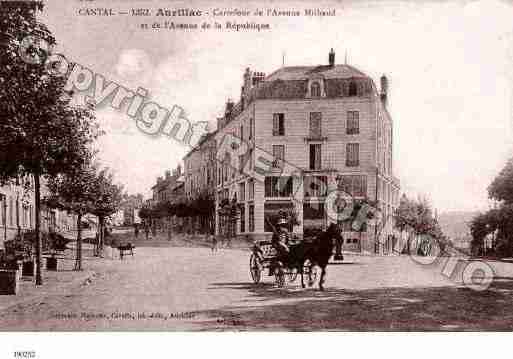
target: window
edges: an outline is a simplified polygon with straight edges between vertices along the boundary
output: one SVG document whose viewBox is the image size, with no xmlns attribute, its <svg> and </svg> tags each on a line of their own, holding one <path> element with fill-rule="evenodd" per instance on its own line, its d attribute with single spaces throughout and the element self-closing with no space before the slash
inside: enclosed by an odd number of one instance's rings
<svg viewBox="0 0 513 359">
<path fill-rule="evenodd" d="M 244 182 L 239 184 L 239 200 L 240 202 L 244 202 L 245 200 L 245 184 Z"/>
<path fill-rule="evenodd" d="M 9 206 L 9 222 L 10 226 L 13 226 L 14 224 L 14 210 L 13 201 L 12 197 L 10 197 Z"/>
<path fill-rule="evenodd" d="M 255 224 L 254 219 L 255 221 L 254 214 L 254 205 L 252 204 L 251 203 L 248 207 L 248 231 L 250 232 L 254 232 L 255 228 Z"/>
<path fill-rule="evenodd" d="M 323 229 L 326 225 L 326 215 L 324 203 L 310 202 L 303 202 L 303 219 L 304 233 L 308 236 L 314 235 Z"/>
<path fill-rule="evenodd" d="M 346 133 L 349 134 L 359 134 L 359 112 L 357 111 L 348 111 L 347 114 Z"/>
<path fill-rule="evenodd" d="M 356 197 L 365 197 L 367 194 L 367 176 L 363 175 L 341 175 L 339 184 L 343 191 Z"/>
<path fill-rule="evenodd" d="M 311 97 L 317 98 L 321 97 L 321 90 L 319 82 L 313 82 L 311 85 Z"/>
<path fill-rule="evenodd" d="M 303 185 L 304 189 L 304 197 L 322 197 L 327 195 L 327 176 L 305 176 Z"/>
<path fill-rule="evenodd" d="M 271 176 L 265 178 L 265 197 L 290 197 L 292 194 L 292 177 L 286 176 Z"/>
<path fill-rule="evenodd" d="M 273 136 L 284 136 L 285 134 L 284 121 L 284 114 L 282 113 L 277 113 L 273 114 Z"/>
<path fill-rule="evenodd" d="M 253 200 L 254 198 L 254 187 L 255 183 L 254 180 L 249 180 L 248 183 L 248 198 L 249 200 Z"/>
<path fill-rule="evenodd" d="M 357 85 L 355 81 L 351 81 L 349 84 L 349 96 L 357 96 Z"/>
<path fill-rule="evenodd" d="M 239 173 L 242 174 L 243 174 L 245 163 L 245 155 L 240 155 L 238 156 L 239 160 Z"/>
<path fill-rule="evenodd" d="M 249 159 L 250 163 L 249 165 L 249 169 L 248 169 L 250 172 L 253 171 L 254 165 L 253 153 L 253 149 L 250 149 L 249 154 Z"/>
<path fill-rule="evenodd" d="M 320 170 L 321 168 L 321 144 L 311 144 L 310 147 L 310 167 L 309 165 L 310 170 Z"/>
<path fill-rule="evenodd" d="M 285 146 L 283 145 L 273 145 L 273 159 L 274 157 L 273 164 L 273 168 L 282 168 L 285 155 Z"/>
<path fill-rule="evenodd" d="M 250 118 L 249 136 L 249 140 L 251 140 L 253 138 L 254 124 L 254 119 L 252 118 Z"/>
<path fill-rule="evenodd" d="M 28 208 L 25 204 L 25 206 L 23 206 L 23 223 L 24 227 L 28 227 L 29 225 L 29 215 Z"/>
<path fill-rule="evenodd" d="M 5 195 L 1 194 L 0 195 L 0 224 L 5 224 L 6 222 L 6 221 L 5 214 L 6 216 L 5 209 L 5 203 L 6 205 L 5 199 Z"/>
<path fill-rule="evenodd" d="M 320 112 L 311 112 L 310 115 L 310 119 L 309 136 L 312 138 L 317 138 L 321 137 L 322 133 L 322 113 Z"/>
<path fill-rule="evenodd" d="M 317 203 L 305 202 L 303 205 L 303 216 L 305 220 L 325 219 L 325 216 L 324 203 Z"/>
<path fill-rule="evenodd" d="M 245 226 L 245 206 L 246 205 L 242 204 L 239 206 L 240 214 L 240 233 L 244 233 L 246 231 Z"/>
<path fill-rule="evenodd" d="M 240 140 L 243 141 L 244 139 L 244 129 L 243 124 L 241 124 L 240 129 Z"/>
<path fill-rule="evenodd" d="M 346 166 L 351 167 L 359 166 L 359 144 L 357 143 L 350 143 L 346 145 Z"/>
</svg>

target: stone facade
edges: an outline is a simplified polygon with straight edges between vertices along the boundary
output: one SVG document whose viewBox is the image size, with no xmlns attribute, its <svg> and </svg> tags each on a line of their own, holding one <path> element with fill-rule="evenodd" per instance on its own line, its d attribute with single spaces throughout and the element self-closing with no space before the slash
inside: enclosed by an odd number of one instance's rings
<svg viewBox="0 0 513 359">
<path fill-rule="evenodd" d="M 0 248 L 3 248 L 3 242 L 6 240 L 11 240 L 15 238 L 17 234 L 35 229 L 35 198 L 33 188 L 33 180 L 28 176 L 18 181 L 0 187 Z M 53 231 L 73 236 L 76 229 L 76 216 L 66 211 L 48 208 L 43 203 L 41 206 L 41 231 L 46 232 Z M 44 198 L 48 193 L 44 181 L 42 181 L 41 190 L 41 198 Z"/>
<path fill-rule="evenodd" d="M 165 172 L 165 177 L 157 177 L 157 183 L 151 188 L 153 193 L 153 198 L 152 196 L 153 203 L 172 201 L 173 199 L 173 192 L 178 181 L 182 176 L 182 171 L 181 166 L 177 166 L 177 167 L 173 172 L 169 171 L 169 170 Z"/>
<path fill-rule="evenodd" d="M 214 194 L 215 190 L 216 170 L 216 150 L 215 133 L 209 133 L 200 140 L 197 146 L 190 151 L 183 159 L 184 165 L 184 184 L 185 196 L 190 200 L 195 199 L 199 194 L 203 193 Z"/>
<path fill-rule="evenodd" d="M 300 237 L 312 228 L 324 228 L 328 222 L 323 206 L 328 193 L 337 188 L 337 180 L 343 180 L 347 189 L 354 197 L 376 201 L 386 218 L 398 206 L 400 183 L 393 175 L 393 123 L 386 106 L 388 93 L 387 79 L 383 75 L 379 91 L 370 78 L 352 66 L 334 64 L 334 53 L 329 65 L 313 66 L 284 67 L 266 77 L 246 69 L 240 100 L 237 104 L 227 102 L 224 118 L 218 120 L 218 129 L 215 135 L 218 154 L 218 163 L 216 185 L 216 203 L 235 198 L 241 210 L 236 234 L 268 238 L 272 232 L 263 217 L 282 207 L 292 207 L 298 215 L 301 223 L 292 230 Z M 365 233 L 357 233 L 347 230 L 344 234 L 348 248 L 374 252 L 380 250 L 374 245 L 377 232 L 369 227 Z M 227 139 L 234 136 L 240 139 L 241 145 L 226 146 Z M 276 181 L 284 181 L 283 191 L 272 190 Z M 386 237 L 392 230 L 390 223 L 381 234 Z M 216 232 L 219 233 L 220 219 L 216 216 Z M 287 177 L 291 177 L 291 185 L 287 187 Z"/>
</svg>

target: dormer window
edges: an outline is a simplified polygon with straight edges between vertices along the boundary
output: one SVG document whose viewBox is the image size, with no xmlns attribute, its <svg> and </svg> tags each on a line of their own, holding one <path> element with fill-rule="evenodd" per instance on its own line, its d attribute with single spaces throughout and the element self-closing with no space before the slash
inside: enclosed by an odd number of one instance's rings
<svg viewBox="0 0 513 359">
<path fill-rule="evenodd" d="M 318 76 L 316 77 L 308 80 L 308 83 L 306 89 L 306 98 L 322 98 L 326 97 L 324 80 Z"/>
<path fill-rule="evenodd" d="M 316 81 L 311 84 L 311 97 L 316 98 L 322 97 L 321 96 L 321 88 L 319 82 Z"/>
</svg>

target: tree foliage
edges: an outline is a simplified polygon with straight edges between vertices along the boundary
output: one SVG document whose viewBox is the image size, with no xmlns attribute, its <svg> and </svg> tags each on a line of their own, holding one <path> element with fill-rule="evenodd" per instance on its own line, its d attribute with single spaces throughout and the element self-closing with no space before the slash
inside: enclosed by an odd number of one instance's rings
<svg viewBox="0 0 513 359">
<path fill-rule="evenodd" d="M 41 269 L 40 208 L 40 187 L 42 178 L 61 175 L 83 166 L 90 156 L 90 146 L 99 134 L 92 108 L 72 106 L 72 94 L 64 92 L 66 77 L 45 64 L 45 60 L 48 55 L 47 47 L 38 44 L 55 45 L 55 39 L 47 27 L 36 20 L 36 13 L 44 8 L 41 1 L 29 2 L 1 2 L 0 21 L 0 114 L 0 182 L 5 182 L 13 178 L 20 178 L 31 174 L 34 178 L 35 205 L 36 215 L 35 221 L 36 245 L 36 285 L 42 284 Z M 20 54 L 23 47 L 25 53 L 40 61 L 25 61 Z M 28 36 L 32 36 L 38 40 L 22 47 Z"/>
<path fill-rule="evenodd" d="M 513 157 L 507 161 L 505 166 L 499 173 L 489 186 L 488 191 L 489 198 L 509 204 L 513 203 Z"/>
<path fill-rule="evenodd" d="M 98 240 L 96 244 L 96 255 L 100 255 L 103 248 L 105 229 L 105 219 L 118 211 L 123 200 L 123 187 L 114 183 L 113 175 L 108 168 L 103 168 L 97 173 L 94 189 L 96 193 L 94 202 L 92 204 L 91 213 L 98 217 Z"/>
<path fill-rule="evenodd" d="M 427 234 L 437 239 L 442 239 L 444 236 L 439 224 L 433 213 L 430 203 L 426 198 L 410 199 L 403 193 L 399 205 L 394 214 L 395 223 L 395 227 L 402 231 L 409 227 L 413 228 L 416 234 Z"/>
<path fill-rule="evenodd" d="M 72 172 L 55 176 L 48 181 L 48 187 L 50 191 L 49 202 L 57 204 L 61 208 L 63 208 L 77 214 L 77 250 L 75 266 L 75 270 L 82 270 L 82 243 L 81 232 L 82 226 L 81 222 L 83 216 L 95 210 L 95 205 L 98 199 L 98 186 L 97 167 L 87 163 L 76 168 Z"/>
<path fill-rule="evenodd" d="M 504 167 L 494 179 L 488 187 L 488 194 L 489 198 L 499 202 L 498 206 L 474 217 L 471 223 L 470 228 L 473 239 L 471 243 L 474 253 L 479 253 L 483 246 L 485 237 L 492 235 L 493 240 L 491 249 L 496 255 L 503 256 L 508 256 L 513 255 L 513 158 L 509 158 Z"/>
</svg>

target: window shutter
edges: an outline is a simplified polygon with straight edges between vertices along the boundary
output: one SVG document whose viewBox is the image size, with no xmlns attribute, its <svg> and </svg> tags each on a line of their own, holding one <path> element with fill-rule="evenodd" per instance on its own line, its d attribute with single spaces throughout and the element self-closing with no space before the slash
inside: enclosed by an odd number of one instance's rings
<svg viewBox="0 0 513 359">
<path fill-rule="evenodd" d="M 315 146 L 315 169 L 317 170 L 321 169 L 321 146 L 322 145 L 318 144 L 316 145 Z"/>
</svg>

